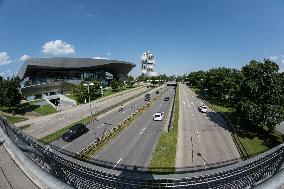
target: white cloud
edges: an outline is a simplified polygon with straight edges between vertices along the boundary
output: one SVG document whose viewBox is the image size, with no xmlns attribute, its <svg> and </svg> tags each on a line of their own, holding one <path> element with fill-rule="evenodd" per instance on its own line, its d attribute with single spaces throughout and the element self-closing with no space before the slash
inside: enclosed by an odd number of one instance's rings
<svg viewBox="0 0 284 189">
<path fill-rule="evenodd" d="M 94 15 L 90 13 L 90 14 L 87 15 L 91 18 L 95 17 L 94 16 Z"/>
<path fill-rule="evenodd" d="M 66 42 L 64 42 L 61 40 L 54 40 L 56 41 L 52 41 L 45 43 L 42 47 L 42 51 L 44 54 L 55 55 L 64 55 L 75 54 L 75 48 L 73 46 Z"/>
<path fill-rule="evenodd" d="M 278 59 L 278 56 L 269 56 L 268 59 L 274 61 Z"/>
<path fill-rule="evenodd" d="M 109 55 L 113 54 L 110 52 L 105 53 L 108 55 Z"/>
<path fill-rule="evenodd" d="M 25 54 L 26 55 L 21 56 L 20 59 L 21 61 L 25 61 L 30 58 L 31 58 L 31 57 Z"/>
<path fill-rule="evenodd" d="M 281 62 L 282 63 L 284 64 L 284 59 L 282 59 Z"/>
<path fill-rule="evenodd" d="M 93 57 L 93 59 L 109 59 L 107 58 L 96 56 L 97 57 Z"/>
<path fill-rule="evenodd" d="M 11 61 L 9 56 L 8 56 L 7 52 L 0 52 L 0 65 L 9 64 L 13 62 Z"/>
</svg>

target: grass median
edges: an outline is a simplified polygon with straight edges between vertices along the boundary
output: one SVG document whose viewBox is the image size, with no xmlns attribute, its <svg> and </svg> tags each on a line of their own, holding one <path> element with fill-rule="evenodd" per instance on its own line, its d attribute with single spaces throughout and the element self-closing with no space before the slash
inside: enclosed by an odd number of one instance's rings
<svg viewBox="0 0 284 189">
<path fill-rule="evenodd" d="M 174 113 L 173 124 L 173 128 L 168 132 L 162 132 L 161 134 L 157 145 L 151 161 L 148 167 L 149 172 L 165 173 L 166 172 L 171 173 L 175 171 L 176 146 L 177 144 L 178 125 L 179 115 L 179 87 L 180 86 L 176 87 L 176 92 Z"/>
<path fill-rule="evenodd" d="M 18 128 L 21 130 L 23 130 L 28 128 L 32 125 L 28 124 L 26 125 L 24 125 Z"/>
</svg>

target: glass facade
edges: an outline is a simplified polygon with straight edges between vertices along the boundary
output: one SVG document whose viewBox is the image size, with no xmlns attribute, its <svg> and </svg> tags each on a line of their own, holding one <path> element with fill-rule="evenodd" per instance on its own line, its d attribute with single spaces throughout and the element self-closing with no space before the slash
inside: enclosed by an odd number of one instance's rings
<svg viewBox="0 0 284 189">
<path fill-rule="evenodd" d="M 28 81 L 25 82 L 25 86 L 27 86 L 37 84 L 54 81 L 63 80 L 83 80 L 88 81 L 99 80 L 103 81 L 106 80 L 106 70 L 103 68 L 97 68 L 92 70 L 88 69 L 89 70 L 79 69 L 74 70 L 70 69 L 62 69 L 56 68 L 58 69 L 42 70 L 38 71 L 30 76 Z"/>
</svg>

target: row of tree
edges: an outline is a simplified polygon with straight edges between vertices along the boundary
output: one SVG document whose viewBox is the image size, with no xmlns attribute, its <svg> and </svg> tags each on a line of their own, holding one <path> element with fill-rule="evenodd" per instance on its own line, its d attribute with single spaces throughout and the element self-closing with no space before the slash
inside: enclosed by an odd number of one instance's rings
<svg viewBox="0 0 284 189">
<path fill-rule="evenodd" d="M 239 70 L 230 68 L 214 68 L 207 71 L 199 71 L 190 73 L 185 80 L 189 85 L 197 87 L 203 91 L 204 96 L 217 98 L 228 103 L 237 110 L 236 112 L 243 122 L 251 126 L 267 127 L 272 130 L 277 124 L 284 120 L 284 74 L 279 71 L 279 66 L 275 63 L 265 58 L 264 62 L 252 61 L 247 65 L 246 65 Z"/>
<path fill-rule="evenodd" d="M 5 79 L 4 78 L 0 76 L 0 106 L 3 107 L 8 107 L 9 109 L 12 107 L 14 107 L 20 103 L 21 97 L 20 90 L 19 92 L 20 86 L 20 79 L 16 77 L 9 78 Z"/>
<path fill-rule="evenodd" d="M 90 85 L 89 86 L 89 93 L 88 90 L 88 86 L 83 85 L 87 82 L 84 81 L 74 88 L 73 93 L 74 97 L 75 97 L 77 102 L 82 103 L 83 103 L 86 101 L 88 102 L 90 95 L 90 100 L 92 101 L 96 99 L 102 95 L 101 92 L 102 92 L 101 90 L 102 82 L 98 81 L 93 81 L 92 83 L 94 84 Z M 110 82 L 110 86 L 112 90 L 117 92 L 118 91 L 122 90 L 125 86 L 125 85 L 123 82 L 115 80 L 113 80 Z M 126 81 L 126 85 L 130 88 L 134 86 L 135 82 L 134 78 L 131 76 L 130 75 Z"/>
</svg>

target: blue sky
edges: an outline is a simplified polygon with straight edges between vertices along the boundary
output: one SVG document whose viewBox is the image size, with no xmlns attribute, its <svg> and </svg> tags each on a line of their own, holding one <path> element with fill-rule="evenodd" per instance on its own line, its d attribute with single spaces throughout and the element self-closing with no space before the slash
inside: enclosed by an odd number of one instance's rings
<svg viewBox="0 0 284 189">
<path fill-rule="evenodd" d="M 144 51 L 150 51 L 156 56 L 157 72 L 171 74 L 184 74 L 196 70 L 207 70 L 213 67 L 222 66 L 240 68 L 246 64 L 252 59 L 261 60 L 269 57 L 279 64 L 280 68 L 284 71 L 284 0 L 163 0 L 75 0 L 56 0 L 41 1 L 37 0 L 0 0 L 0 75 L 7 75 L 15 73 L 27 57 L 45 57 L 58 56 L 81 57 L 101 57 L 129 61 L 134 63 L 138 66 L 130 73 L 134 75 L 140 75 L 140 57 Z"/>
</svg>

